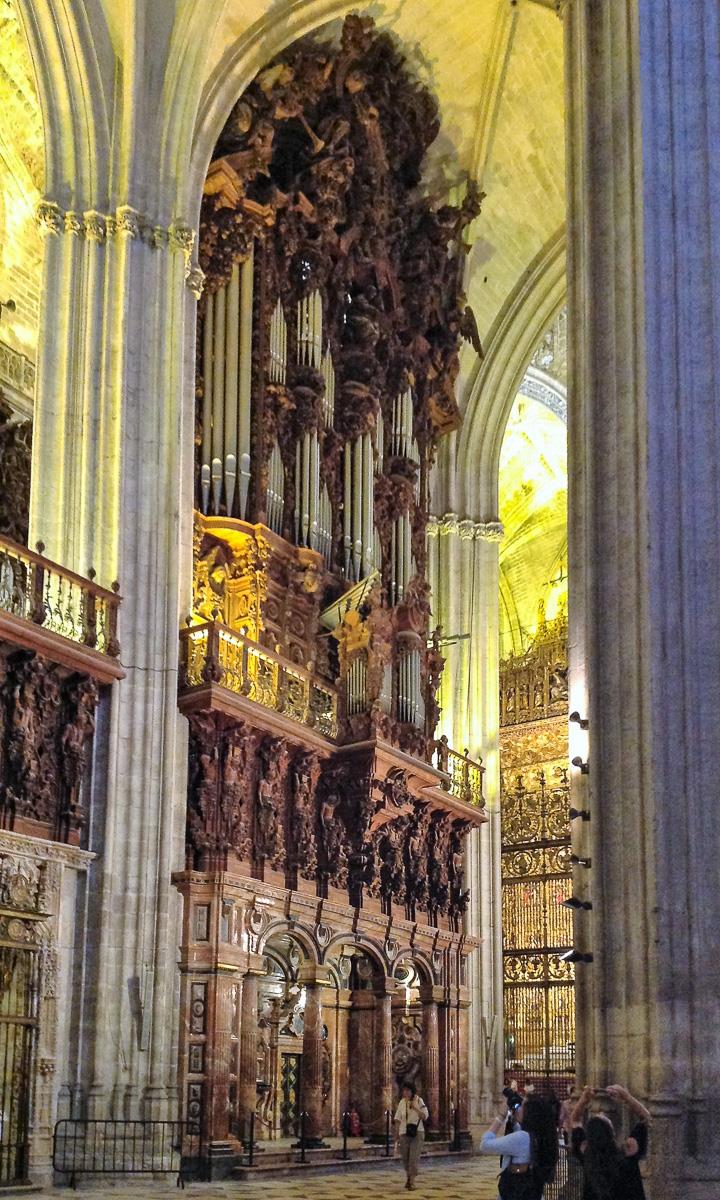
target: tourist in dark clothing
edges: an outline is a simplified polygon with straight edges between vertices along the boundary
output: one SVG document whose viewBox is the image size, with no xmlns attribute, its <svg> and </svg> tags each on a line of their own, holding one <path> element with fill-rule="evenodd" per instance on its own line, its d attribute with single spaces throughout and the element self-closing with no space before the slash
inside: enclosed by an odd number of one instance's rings
<svg viewBox="0 0 720 1200">
<path fill-rule="evenodd" d="M 626 1104 L 637 1119 L 628 1137 L 622 1146 L 618 1146 L 611 1120 L 604 1114 L 592 1115 L 583 1128 L 583 1115 L 594 1092 L 589 1086 L 584 1089 L 572 1115 L 572 1149 L 583 1166 L 584 1181 L 583 1200 L 646 1200 L 639 1165 L 647 1150 L 650 1115 L 647 1109 L 624 1088 L 615 1085 L 607 1088 L 607 1092 L 613 1099 Z"/>
</svg>

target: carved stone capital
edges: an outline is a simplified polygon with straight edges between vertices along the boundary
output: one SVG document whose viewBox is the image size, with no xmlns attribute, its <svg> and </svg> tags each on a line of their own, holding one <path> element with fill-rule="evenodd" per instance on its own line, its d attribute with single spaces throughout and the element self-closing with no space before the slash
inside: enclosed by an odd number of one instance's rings
<svg viewBox="0 0 720 1200">
<path fill-rule="evenodd" d="M 131 238 L 137 238 L 141 235 L 142 221 L 140 213 L 128 204 L 117 207 L 115 214 L 115 232 L 119 235 Z"/>
<path fill-rule="evenodd" d="M 197 263 L 193 264 L 188 263 L 185 274 L 186 283 L 196 299 L 200 300 L 205 284 L 205 274 L 201 267 Z"/>
<path fill-rule="evenodd" d="M 64 216 L 64 228 L 65 232 L 69 233 L 79 238 L 84 234 L 84 222 L 81 215 L 72 211 L 67 211 Z"/>
<path fill-rule="evenodd" d="M 480 523 L 476 526 L 476 537 L 481 540 L 492 542 L 499 542 L 503 540 L 505 531 L 501 521 Z"/>
<path fill-rule="evenodd" d="M 105 241 L 108 234 L 108 219 L 106 215 L 94 210 L 89 210 L 83 213 L 83 224 L 85 236 L 87 240 L 100 243 Z"/>
<path fill-rule="evenodd" d="M 429 518 L 427 532 L 429 536 L 443 536 L 454 535 L 459 536 L 461 540 L 471 540 L 476 539 L 494 542 L 500 542 L 504 536 L 504 527 L 500 521 L 478 522 L 468 518 L 460 519 L 457 513 L 449 512 L 440 517 L 436 516 Z"/>
<path fill-rule="evenodd" d="M 168 229 L 169 239 L 169 244 L 171 251 L 179 251 L 189 256 L 193 248 L 195 237 L 195 231 L 188 226 L 181 222 L 177 221 L 171 224 Z"/>
<path fill-rule="evenodd" d="M 35 214 L 35 221 L 39 231 L 42 236 L 58 235 L 63 232 L 65 226 L 63 210 L 55 202 L 47 200 L 41 200 L 37 206 Z"/>
</svg>

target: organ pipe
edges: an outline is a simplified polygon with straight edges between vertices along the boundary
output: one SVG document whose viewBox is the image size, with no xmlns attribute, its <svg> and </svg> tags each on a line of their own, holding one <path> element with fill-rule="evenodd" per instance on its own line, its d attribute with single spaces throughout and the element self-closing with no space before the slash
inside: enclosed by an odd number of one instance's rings
<svg viewBox="0 0 720 1200">
<path fill-rule="evenodd" d="M 222 462 L 224 458 L 224 393 L 226 325 L 226 288 L 222 287 L 215 295 L 213 366 L 213 410 L 212 433 L 213 495 L 215 513 L 219 510 L 220 498 L 215 489 L 216 461 Z"/>
<path fill-rule="evenodd" d="M 299 364 L 319 368 L 321 364 L 322 352 L 322 299 L 320 293 L 317 289 L 308 296 L 302 298 L 297 304 L 297 355 Z"/>
<path fill-rule="evenodd" d="M 225 402 L 224 423 L 225 436 L 224 440 L 225 496 L 226 512 L 232 513 L 234 504 L 237 470 L 238 412 L 238 378 L 240 303 L 240 273 L 239 266 L 236 262 L 233 266 L 226 296 Z"/>
<path fill-rule="evenodd" d="M 334 424 L 335 396 L 335 374 L 332 357 L 329 347 L 324 357 L 322 370 L 325 382 L 325 391 L 323 399 L 323 407 L 324 423 L 326 428 L 332 428 Z"/>
<path fill-rule="evenodd" d="M 242 264 L 240 272 L 240 332 L 238 389 L 239 395 L 239 415 L 237 447 L 240 459 L 240 518 L 244 519 L 247 512 L 247 500 L 250 478 L 250 437 L 252 394 L 252 350 L 253 304 L 254 250 L 252 248 L 250 254 Z"/>
<path fill-rule="evenodd" d="M 363 577 L 367 576 L 373 569 L 374 552 L 373 519 L 374 465 L 372 439 L 370 433 L 365 433 L 362 438 L 362 533 L 363 555 Z"/>
<path fill-rule="evenodd" d="M 201 503 L 203 511 L 218 514 L 223 504 L 228 515 L 232 515 L 237 505 L 241 517 L 245 517 L 250 476 L 250 434 L 251 412 L 253 290 L 253 253 L 241 264 L 234 264 L 228 283 L 208 297 L 203 332 L 203 390 L 201 464 Z"/>
<path fill-rule="evenodd" d="M 347 443 L 344 450 L 344 479 L 343 502 L 343 539 L 344 561 L 344 573 L 346 578 L 350 578 L 352 557 L 352 478 L 351 447 Z"/>
<path fill-rule="evenodd" d="M 274 444 L 268 463 L 268 478 L 266 494 L 266 508 L 267 524 L 275 532 L 281 535 L 282 529 L 284 498 L 284 474 L 282 460 L 278 446 Z"/>
<path fill-rule="evenodd" d="M 212 436 L 213 374 L 213 339 L 215 295 L 211 293 L 208 297 L 205 314 L 203 333 L 203 397 L 202 420 L 201 465 L 201 485 L 202 507 L 204 514 L 208 511 L 210 488 L 210 467 Z"/>
</svg>

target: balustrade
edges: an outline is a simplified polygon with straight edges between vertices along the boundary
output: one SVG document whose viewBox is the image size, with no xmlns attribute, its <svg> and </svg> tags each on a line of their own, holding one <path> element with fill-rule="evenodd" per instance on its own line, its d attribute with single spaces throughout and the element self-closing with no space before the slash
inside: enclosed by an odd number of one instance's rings
<svg viewBox="0 0 720 1200">
<path fill-rule="evenodd" d="M 463 755 L 449 746 L 447 737 L 445 735 L 435 743 L 435 765 L 449 777 L 448 781 L 442 785 L 453 796 L 483 810 L 485 806 L 485 799 L 482 790 L 482 779 L 484 771 L 481 761 L 476 761 L 471 758 L 467 749 Z"/>
<path fill-rule="evenodd" d="M 181 631 L 181 691 L 215 683 L 266 708 L 282 713 L 330 738 L 337 737 L 337 696 L 333 687 L 296 664 L 288 662 L 280 656 L 219 622 L 208 622 L 191 626 Z"/>
<path fill-rule="evenodd" d="M 36 553 L 6 538 L 0 536 L 0 610 L 113 658 L 117 658 L 120 650 L 117 634 L 117 617 L 120 600 L 117 583 L 109 590 L 94 584 L 94 572 L 89 572 L 89 578 L 84 578 L 43 557 L 44 544 L 38 543 Z"/>
</svg>

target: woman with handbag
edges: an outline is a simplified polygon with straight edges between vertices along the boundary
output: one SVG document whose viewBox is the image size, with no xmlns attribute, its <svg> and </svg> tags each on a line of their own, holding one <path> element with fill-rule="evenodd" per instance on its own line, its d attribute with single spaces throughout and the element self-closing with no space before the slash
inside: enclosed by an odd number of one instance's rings
<svg viewBox="0 0 720 1200">
<path fill-rule="evenodd" d="M 542 1200 L 544 1186 L 553 1179 L 558 1157 L 558 1139 L 552 1110 L 541 1098 L 529 1095 L 517 1110 L 504 1110 L 494 1121 L 481 1140 L 480 1153 L 501 1155 L 501 1171 L 498 1182 L 500 1200 Z M 508 1121 L 515 1123 L 510 1133 L 500 1134 Z"/>
<path fill-rule="evenodd" d="M 413 1084 L 405 1083 L 402 1088 L 402 1094 L 394 1117 L 395 1125 L 396 1142 L 406 1173 L 406 1190 L 415 1190 L 415 1179 L 418 1169 L 418 1164 L 424 1141 L 424 1122 L 429 1119 L 429 1112 L 424 1102 L 417 1094 Z"/>
</svg>

